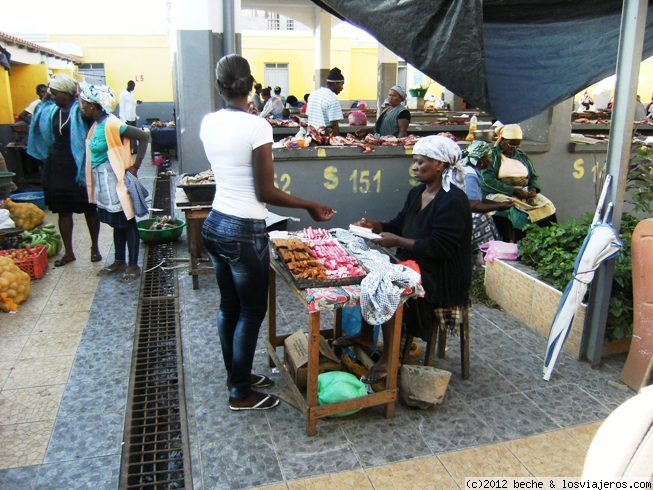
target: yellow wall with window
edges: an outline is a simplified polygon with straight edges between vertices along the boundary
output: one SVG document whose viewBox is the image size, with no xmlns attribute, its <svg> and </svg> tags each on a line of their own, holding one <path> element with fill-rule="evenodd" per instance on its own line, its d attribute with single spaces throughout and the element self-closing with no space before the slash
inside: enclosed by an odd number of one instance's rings
<svg viewBox="0 0 653 490">
<path fill-rule="evenodd" d="M 83 63 L 104 63 L 104 67 L 107 83 L 118 95 L 126 86 L 128 81 L 133 79 L 136 83 L 135 94 L 138 99 L 147 102 L 168 102 L 173 100 L 173 88 L 169 42 L 168 36 L 162 35 L 137 35 L 126 37 L 122 35 L 90 36 L 85 36 L 65 35 L 67 36 L 51 36 L 51 42 L 67 42 L 77 44 L 83 48 Z"/>
<path fill-rule="evenodd" d="M 249 34 L 243 37 L 242 44 L 243 55 L 249 62 L 255 79 L 264 85 L 268 85 L 264 79 L 265 63 L 287 63 L 289 72 L 289 93 L 302 100 L 304 94 L 315 90 L 315 60 L 314 39 L 312 35 L 258 36 Z M 344 90 L 337 96 L 341 100 L 376 99 L 377 59 L 377 48 L 354 47 L 349 39 L 332 38 L 330 68 L 336 66 L 341 69 L 345 78 Z"/>
<path fill-rule="evenodd" d="M 37 99 L 36 88 L 38 84 L 48 84 L 48 73 L 47 66 L 43 64 L 30 65 L 16 64 L 12 69 L 12 74 L 10 78 L 11 91 L 13 107 L 15 115 L 19 114 L 33 101 Z"/>
</svg>

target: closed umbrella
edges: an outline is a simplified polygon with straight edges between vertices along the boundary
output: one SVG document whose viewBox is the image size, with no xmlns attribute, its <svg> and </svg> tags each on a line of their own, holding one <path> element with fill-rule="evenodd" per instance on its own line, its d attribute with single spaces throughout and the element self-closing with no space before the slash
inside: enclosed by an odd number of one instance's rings
<svg viewBox="0 0 653 490">
<path fill-rule="evenodd" d="M 560 351 L 570 331 L 572 323 L 578 307 L 582 301 L 589 285 L 592 281 L 596 270 L 603 261 L 616 257 L 623 245 L 616 231 L 610 223 L 606 221 L 592 224 L 575 261 L 573 276 L 567 285 L 556 312 L 549 334 L 543 372 L 543 379 L 548 381 Z"/>
</svg>

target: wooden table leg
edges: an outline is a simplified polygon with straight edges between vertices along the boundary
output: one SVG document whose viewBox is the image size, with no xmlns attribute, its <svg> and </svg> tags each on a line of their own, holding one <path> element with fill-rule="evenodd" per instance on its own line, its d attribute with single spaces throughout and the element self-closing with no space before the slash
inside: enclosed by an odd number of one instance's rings
<svg viewBox="0 0 653 490">
<path fill-rule="evenodd" d="M 317 419 L 311 408 L 318 406 L 317 395 L 317 383 L 319 372 L 319 354 L 320 332 L 320 313 L 318 312 L 309 313 L 308 359 L 307 376 L 307 386 L 306 399 L 308 407 L 306 416 L 307 418 L 307 435 L 312 436 L 317 433 Z"/>
<path fill-rule="evenodd" d="M 276 349 L 276 277 L 276 273 L 271 266 L 269 270 L 268 306 L 268 340 Z M 275 366 L 272 357 L 268 356 L 270 368 Z"/>
<path fill-rule="evenodd" d="M 190 259 L 192 278 L 193 289 L 195 290 L 199 288 L 199 280 L 198 275 L 194 273 L 197 272 L 201 255 L 201 226 L 202 220 L 187 217 L 187 223 L 189 234 L 189 243 Z"/>
<path fill-rule="evenodd" d="M 384 339 L 384 348 L 389 349 L 389 354 L 387 370 L 386 386 L 386 390 L 397 389 L 397 377 L 399 366 L 399 357 L 401 337 L 403 310 L 403 302 L 397 309 L 392 318 L 387 321 L 391 322 L 391 328 L 389 329 L 389 339 Z M 395 412 L 395 402 L 394 400 L 386 404 L 385 415 L 388 418 L 393 417 Z"/>
</svg>

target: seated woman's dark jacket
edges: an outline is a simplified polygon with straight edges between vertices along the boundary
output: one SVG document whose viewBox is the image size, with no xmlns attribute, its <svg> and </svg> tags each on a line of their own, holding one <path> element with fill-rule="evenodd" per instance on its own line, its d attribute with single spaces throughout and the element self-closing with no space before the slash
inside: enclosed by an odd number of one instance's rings
<svg viewBox="0 0 653 490">
<path fill-rule="evenodd" d="M 422 184 L 410 190 L 403 208 L 393 220 L 382 224 L 384 231 L 416 240 L 412 251 L 399 249 L 398 256 L 401 260 L 414 259 L 420 267 L 427 300 L 436 307 L 445 307 L 462 306 L 468 304 L 472 270 L 471 249 L 472 218 L 469 203 L 465 193 L 452 184 L 448 193 L 441 189 L 427 206 L 421 211 L 421 195 L 426 186 Z"/>
</svg>

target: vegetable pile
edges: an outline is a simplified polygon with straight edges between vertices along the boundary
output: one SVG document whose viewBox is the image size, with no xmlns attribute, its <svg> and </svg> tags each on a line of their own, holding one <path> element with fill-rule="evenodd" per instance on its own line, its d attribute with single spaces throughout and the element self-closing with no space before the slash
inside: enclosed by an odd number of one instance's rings
<svg viewBox="0 0 653 490">
<path fill-rule="evenodd" d="M 45 245 L 47 250 L 48 257 L 52 257 L 57 254 L 62 244 L 62 240 L 55 227 L 53 224 L 46 224 L 36 228 L 31 231 L 26 231 L 22 233 L 21 238 L 23 247 L 33 247 L 37 245 Z"/>
<path fill-rule="evenodd" d="M 16 226 L 26 230 L 30 230 L 38 226 L 42 223 L 46 213 L 33 203 L 17 203 L 8 198 L 4 200 L 2 207 L 9 210 L 11 219 L 13 220 Z"/>
<path fill-rule="evenodd" d="M 5 311 L 17 311 L 17 305 L 21 303 L 28 297 L 30 290 L 30 278 L 28 274 L 17 267 L 13 260 L 7 256 L 0 256 L 0 310 Z"/>
</svg>

